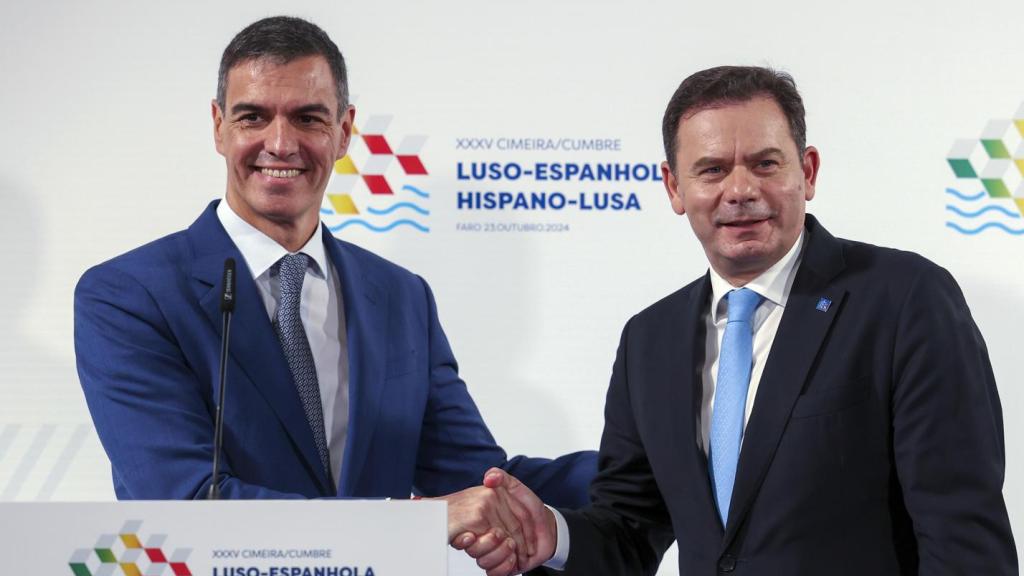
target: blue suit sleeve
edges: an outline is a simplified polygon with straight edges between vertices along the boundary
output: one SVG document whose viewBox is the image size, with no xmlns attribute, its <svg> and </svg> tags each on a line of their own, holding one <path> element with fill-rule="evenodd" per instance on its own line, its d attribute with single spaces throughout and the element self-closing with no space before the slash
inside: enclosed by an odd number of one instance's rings
<svg viewBox="0 0 1024 576">
<path fill-rule="evenodd" d="M 458 367 L 448 341 L 438 321 L 435 301 L 429 287 L 423 282 L 428 313 L 430 389 L 418 453 L 415 489 L 422 494 L 433 496 L 450 493 L 482 483 L 483 475 L 489 467 L 501 467 L 525 483 L 545 502 L 554 506 L 573 508 L 583 506 L 588 500 L 587 489 L 596 472 L 596 453 L 592 451 L 576 452 L 553 460 L 520 456 L 509 459 L 490 433 L 458 372 Z"/>
<path fill-rule="evenodd" d="M 77 366 L 82 387 L 100 439 L 112 463 L 115 488 L 120 499 L 183 499 L 204 498 L 212 473 L 213 407 L 207 402 L 211 395 L 208 384 L 202 383 L 188 364 L 156 299 L 136 278 L 110 265 L 104 265 L 87 271 L 75 289 L 74 336 Z M 230 462 L 224 461 L 220 486 L 224 499 L 279 499 L 304 497 L 244 483 L 232 476 Z"/>
</svg>

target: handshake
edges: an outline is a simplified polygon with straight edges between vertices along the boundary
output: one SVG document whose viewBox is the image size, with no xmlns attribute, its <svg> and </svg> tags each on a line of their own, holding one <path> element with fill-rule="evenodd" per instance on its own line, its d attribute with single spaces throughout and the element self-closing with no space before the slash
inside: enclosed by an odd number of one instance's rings
<svg viewBox="0 0 1024 576">
<path fill-rule="evenodd" d="M 553 556 L 557 542 L 557 526 L 555 516 L 530 489 L 515 478 L 499 468 L 491 468 L 484 475 L 483 486 L 472 487 L 437 499 L 448 502 L 448 535 L 450 544 L 457 549 L 466 551 L 489 576 L 507 576 L 521 573 L 541 565 Z"/>
</svg>

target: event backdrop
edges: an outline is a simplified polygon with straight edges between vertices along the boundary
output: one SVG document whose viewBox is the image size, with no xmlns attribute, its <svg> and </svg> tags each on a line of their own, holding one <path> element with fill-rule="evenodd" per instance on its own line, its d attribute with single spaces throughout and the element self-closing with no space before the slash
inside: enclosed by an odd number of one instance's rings
<svg viewBox="0 0 1024 576">
<path fill-rule="evenodd" d="M 822 168 L 811 210 L 834 234 L 923 253 L 954 273 L 988 344 L 1003 403 L 1007 448 L 1006 497 L 1019 545 L 1024 517 L 1024 367 L 1020 355 L 1024 326 L 1024 145 L 1024 79 L 1020 38 L 1024 2 L 891 2 L 817 3 L 801 0 L 770 3 L 440 0 L 422 3 L 363 0 L 288 4 L 287 12 L 312 19 L 333 35 L 347 57 L 358 131 L 349 158 L 337 165 L 321 214 L 334 233 L 406 266 L 430 281 L 463 375 L 494 434 L 510 452 L 549 456 L 597 446 L 609 373 L 621 327 L 631 315 L 703 273 L 707 263 L 684 218 L 672 214 L 656 167 L 662 158 L 660 123 L 665 102 L 683 77 L 705 67 L 730 63 L 771 65 L 793 73 L 806 100 L 809 142 L 821 149 Z M 72 340 L 72 296 L 76 281 L 89 266 L 189 224 L 224 188 L 224 164 L 213 148 L 210 109 L 220 51 L 235 32 L 254 19 L 281 11 L 281 2 L 8 2 L 0 5 L 0 111 L 0 265 L 0 500 L 104 500 L 112 498 L 108 464 L 96 437 L 77 381 Z M 674 559 L 661 572 L 675 575 Z"/>
</svg>

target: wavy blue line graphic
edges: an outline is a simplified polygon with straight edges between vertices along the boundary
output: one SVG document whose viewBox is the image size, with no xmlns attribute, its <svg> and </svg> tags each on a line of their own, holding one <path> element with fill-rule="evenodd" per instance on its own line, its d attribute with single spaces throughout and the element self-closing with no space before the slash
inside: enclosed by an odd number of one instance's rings
<svg viewBox="0 0 1024 576">
<path fill-rule="evenodd" d="M 992 205 L 986 206 L 974 212 L 964 211 L 953 205 L 946 205 L 946 210 L 951 211 L 965 218 L 975 218 L 989 211 L 997 211 L 1011 218 L 1018 219 L 1021 217 L 1019 212 L 1012 211 L 1002 206 Z"/>
<path fill-rule="evenodd" d="M 422 232 L 429 232 L 429 228 L 412 220 L 404 219 L 393 222 L 385 226 L 379 227 L 375 226 L 364 220 L 358 219 L 349 219 L 336 226 L 328 228 L 333 232 L 338 232 L 351 225 L 360 225 L 371 231 L 380 233 L 389 231 L 399 226 L 410 226 Z"/>
<path fill-rule="evenodd" d="M 427 192 L 410 185 L 403 185 L 401 189 L 412 192 L 423 198 L 429 198 L 430 194 Z"/>
<path fill-rule="evenodd" d="M 969 235 L 975 235 L 989 228 L 998 228 L 1009 234 L 1016 235 L 1024 235 L 1024 228 L 1018 230 L 1014 230 L 1003 224 L 998 222 L 991 222 L 985 223 L 976 228 L 970 229 L 963 228 L 952 222 L 946 222 L 946 226 L 953 229 L 962 234 Z"/>
<path fill-rule="evenodd" d="M 986 192 L 982 191 L 973 196 L 964 194 L 957 190 L 953 188 L 946 188 L 945 191 L 946 193 L 954 196 L 962 200 L 969 201 L 976 201 L 981 199 L 986 196 Z"/>
<path fill-rule="evenodd" d="M 326 209 L 324 208 L 320 208 L 320 214 L 329 215 L 335 214 L 333 210 Z"/>
<path fill-rule="evenodd" d="M 425 209 L 410 202 L 402 202 L 383 209 L 377 209 L 372 207 L 368 207 L 367 210 L 371 214 L 380 216 L 389 214 L 401 208 L 409 208 L 422 215 L 426 216 L 430 214 L 429 210 Z"/>
</svg>

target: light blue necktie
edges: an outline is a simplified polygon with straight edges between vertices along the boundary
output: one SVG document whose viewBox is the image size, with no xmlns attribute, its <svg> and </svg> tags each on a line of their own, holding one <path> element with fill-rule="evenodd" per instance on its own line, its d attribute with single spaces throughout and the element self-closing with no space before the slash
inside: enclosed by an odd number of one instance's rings
<svg viewBox="0 0 1024 576">
<path fill-rule="evenodd" d="M 307 255 L 300 253 L 284 255 L 277 263 L 280 288 L 280 296 L 274 322 L 274 326 L 280 341 L 313 436 L 321 463 L 328 475 L 332 479 L 329 454 L 327 446 L 319 385 L 311 350 L 300 315 L 300 305 L 302 288 L 309 259 Z"/>
<path fill-rule="evenodd" d="M 741 441 L 743 434 L 745 408 L 752 366 L 752 316 L 762 299 L 760 295 L 746 288 L 728 292 L 728 320 L 721 347 L 710 432 L 710 472 L 719 512 L 723 525 L 727 523 L 729 510 L 735 479 Z"/>
</svg>

